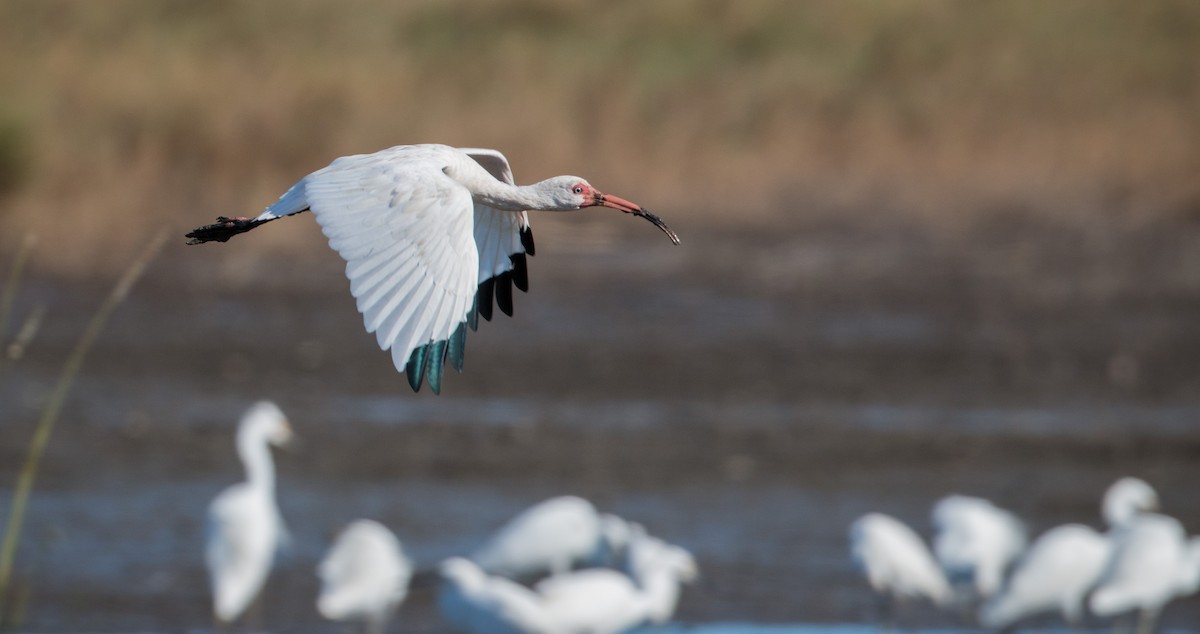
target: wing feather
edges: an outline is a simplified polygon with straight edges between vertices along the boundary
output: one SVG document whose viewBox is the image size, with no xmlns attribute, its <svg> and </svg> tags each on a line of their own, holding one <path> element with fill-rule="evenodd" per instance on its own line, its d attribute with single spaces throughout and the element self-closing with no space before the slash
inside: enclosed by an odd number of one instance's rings
<svg viewBox="0 0 1200 634">
<path fill-rule="evenodd" d="M 478 247 L 474 238 L 475 211 L 470 191 L 442 171 L 445 166 L 464 159 L 455 150 L 442 146 L 401 146 L 373 154 L 344 157 L 305 178 L 288 197 L 287 204 L 294 207 L 302 200 L 310 207 L 331 245 L 346 261 L 346 274 L 367 331 L 375 333 L 380 347 L 391 352 L 395 367 L 409 373 L 409 382 L 417 389 L 423 376 L 429 376 L 431 388 L 440 390 L 441 364 L 445 362 L 447 344 L 435 345 L 435 359 L 426 354 L 426 347 L 452 338 L 465 321 L 477 289 L 479 269 Z M 413 358 L 420 351 L 420 362 Z"/>
<path fill-rule="evenodd" d="M 476 314 L 490 322 L 494 300 L 501 311 L 510 316 L 513 310 L 512 289 L 514 285 L 521 291 L 528 291 L 528 277 L 525 257 L 533 255 L 533 243 L 527 212 L 516 213 L 499 210 L 477 203 L 474 207 L 474 236 L 479 256 L 478 286 L 472 318 L 472 329 L 477 326 Z M 511 169 L 505 156 L 496 150 L 464 147 L 464 151 L 496 178 L 510 184 L 514 184 Z"/>
</svg>

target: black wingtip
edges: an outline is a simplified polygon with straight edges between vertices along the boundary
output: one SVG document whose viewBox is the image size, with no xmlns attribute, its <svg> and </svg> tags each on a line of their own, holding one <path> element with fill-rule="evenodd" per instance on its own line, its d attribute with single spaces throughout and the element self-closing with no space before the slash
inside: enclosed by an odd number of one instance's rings
<svg viewBox="0 0 1200 634">
<path fill-rule="evenodd" d="M 513 315 L 513 298 L 512 294 L 513 276 L 511 271 L 506 271 L 495 278 L 496 280 L 495 288 L 496 304 L 504 314 L 510 317 Z"/>
<path fill-rule="evenodd" d="M 447 340 L 442 340 L 425 345 L 427 351 L 425 357 L 425 372 L 428 384 L 432 392 L 436 395 L 440 395 L 447 349 Z"/>
<path fill-rule="evenodd" d="M 427 346 L 418 346 L 410 355 L 406 368 L 406 373 L 410 387 L 412 388 L 414 392 L 419 392 L 422 383 L 425 370 L 425 359 L 427 350 Z"/>
<path fill-rule="evenodd" d="M 512 274 L 513 283 L 517 288 L 523 292 L 528 292 L 529 287 L 527 259 L 524 253 L 519 253 L 511 256 L 510 259 L 512 263 Z"/>
<path fill-rule="evenodd" d="M 495 283 L 495 278 L 491 277 L 480 284 L 477 293 L 476 300 L 479 316 L 483 317 L 485 321 L 490 321 L 492 317 L 492 313 Z"/>
<path fill-rule="evenodd" d="M 530 226 L 521 227 L 520 234 L 520 240 L 525 252 L 530 256 L 535 256 L 535 245 L 532 231 Z"/>
<path fill-rule="evenodd" d="M 464 366 L 465 343 L 467 322 L 462 322 L 458 326 L 449 340 L 446 354 L 451 366 L 456 372 L 461 373 Z"/>
</svg>

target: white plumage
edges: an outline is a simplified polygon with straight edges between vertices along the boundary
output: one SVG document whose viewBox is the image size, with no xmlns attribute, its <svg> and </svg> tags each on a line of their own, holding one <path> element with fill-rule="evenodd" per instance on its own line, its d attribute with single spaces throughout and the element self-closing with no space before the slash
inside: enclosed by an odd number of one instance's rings
<svg viewBox="0 0 1200 634">
<path fill-rule="evenodd" d="M 986 598 L 998 591 L 1003 581 L 1005 572 L 1013 560 L 1021 554 L 1027 543 L 1024 525 L 1015 515 L 982 498 L 952 494 L 940 500 L 933 508 L 932 517 L 936 532 L 933 542 L 935 556 L 950 579 L 963 579 L 971 585 L 976 597 Z"/>
<path fill-rule="evenodd" d="M 275 499 L 274 469 L 268 444 L 281 445 L 292 438 L 291 428 L 283 414 L 274 403 L 258 402 L 242 416 L 237 435 L 237 449 L 246 471 L 246 481 L 227 488 L 212 501 L 208 509 L 206 561 L 210 576 L 214 614 L 221 622 L 229 622 L 237 618 L 261 590 L 285 531 Z"/>
<path fill-rule="evenodd" d="M 406 597 L 413 567 L 396 536 L 384 526 L 371 520 L 357 520 L 346 527 L 339 535 L 333 546 L 319 565 L 318 572 L 322 586 L 317 602 L 318 612 L 331 620 L 364 622 L 370 632 L 382 632 L 386 622 L 396 608 Z"/>
<path fill-rule="evenodd" d="M 1109 487 L 1104 494 L 1101 510 L 1110 527 L 1110 533 L 1104 536 L 1089 527 L 1074 524 L 1057 527 L 1043 534 L 1017 564 L 1003 591 L 986 604 L 980 612 L 980 621 L 987 627 L 1007 627 L 1020 619 L 1044 612 L 1058 610 L 1067 622 L 1078 624 L 1084 616 L 1084 598 L 1099 583 L 1113 553 L 1113 540 L 1142 514 L 1158 506 L 1158 495 L 1148 483 L 1135 478 L 1122 478 Z"/>
<path fill-rule="evenodd" d="M 551 576 L 537 583 L 532 590 L 502 577 L 489 575 L 469 560 L 457 558 L 443 562 L 441 569 L 445 582 L 438 600 L 442 614 L 456 630 L 470 634 L 516 633 L 525 634 L 617 634 L 642 625 L 667 623 L 674 613 L 680 593 L 680 585 L 694 580 L 698 572 L 694 559 L 687 551 L 637 530 L 630 535 L 627 571 L 594 568 Z"/>
<path fill-rule="evenodd" d="M 367 331 L 375 334 L 380 349 L 390 350 L 395 367 L 406 373 L 414 391 L 426 379 L 435 394 L 440 391 L 444 362 L 462 371 L 466 327 L 476 328 L 479 315 L 490 320 L 493 301 L 507 314 L 512 315 L 512 287 L 528 290 L 526 256 L 534 251 L 526 210 L 566 211 L 602 205 L 651 220 L 678 245 L 678 237 L 657 217 L 632 202 L 596 191 L 585 179 L 561 175 L 529 186 L 516 186 L 506 157 L 494 150 L 428 144 L 399 146 L 369 154 L 342 157 L 300 180 L 256 218 L 225 218 L 187 234 L 193 244 L 223 240 L 279 218 L 312 210 L 332 248 L 346 261 L 346 274 Z"/>
<path fill-rule="evenodd" d="M 1140 612 L 1140 632 L 1151 632 L 1158 615 L 1166 604 L 1174 598 L 1194 592 L 1200 577 L 1200 555 L 1194 542 L 1189 542 L 1183 527 L 1176 519 L 1158 514 L 1141 514 L 1113 532 L 1113 552 L 1099 584 L 1090 597 L 1089 606 L 1097 616 L 1108 617 L 1136 610 Z"/>
<path fill-rule="evenodd" d="M 1080 624 L 1083 616 L 1083 599 L 1102 574 L 1110 553 L 1110 544 L 1108 538 L 1089 527 L 1077 524 L 1068 524 L 1051 529 L 1038 538 L 1018 563 L 1002 593 L 998 595 L 981 610 L 980 623 L 989 628 L 1003 628 L 1022 618 L 1044 612 L 1058 610 L 1066 621 L 1074 625 Z"/>
<path fill-rule="evenodd" d="M 590 502 L 575 496 L 560 496 L 543 501 L 523 511 L 498 529 L 489 540 L 470 556 L 481 568 L 491 573 L 514 578 L 524 578 L 545 573 L 560 574 L 569 570 L 578 562 L 595 559 L 610 550 L 618 550 L 621 544 L 608 542 L 621 536 L 621 519 L 611 515 L 601 516 Z"/>
<path fill-rule="evenodd" d="M 536 585 L 535 589 L 557 631 L 563 634 L 616 634 L 643 625 L 660 625 L 669 622 L 675 611 L 681 591 L 681 584 L 693 582 L 699 573 L 693 556 L 684 549 L 638 531 L 631 539 L 626 572 L 595 568 L 547 578 Z"/>
<path fill-rule="evenodd" d="M 440 568 L 443 582 L 438 598 L 440 612 L 454 630 L 466 634 L 564 634 L 556 629 L 539 598 L 532 590 L 503 577 L 490 576 L 468 559 L 452 558 L 442 562 Z"/>
<path fill-rule="evenodd" d="M 953 598 L 950 586 L 926 545 L 912 529 L 893 517 L 880 513 L 870 513 L 855 521 L 850 528 L 851 552 L 856 563 L 865 574 L 873 590 L 896 601 L 911 599 L 926 599 L 937 605 L 946 605 Z"/>
</svg>

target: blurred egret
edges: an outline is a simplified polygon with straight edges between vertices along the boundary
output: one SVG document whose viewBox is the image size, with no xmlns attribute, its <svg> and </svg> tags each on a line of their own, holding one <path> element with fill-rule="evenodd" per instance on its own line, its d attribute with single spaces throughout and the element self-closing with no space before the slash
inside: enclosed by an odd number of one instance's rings
<svg viewBox="0 0 1200 634">
<path fill-rule="evenodd" d="M 970 583 L 976 597 L 985 598 L 997 592 L 1003 582 L 1005 570 L 1025 548 L 1027 541 L 1024 524 L 1014 515 L 983 498 L 959 495 L 951 495 L 941 499 L 933 508 L 932 518 L 936 533 L 933 542 L 935 556 L 950 580 L 964 580 Z"/>
<path fill-rule="evenodd" d="M 375 332 L 380 349 L 390 350 L 396 369 L 406 372 L 411 387 L 416 391 L 426 377 L 433 392 L 439 393 L 445 361 L 461 372 L 466 327 L 476 328 L 479 316 L 490 321 L 494 301 L 505 314 L 512 315 L 512 287 L 528 289 L 526 255 L 533 255 L 534 245 L 526 210 L 567 211 L 603 206 L 648 219 L 678 244 L 678 238 L 661 219 L 628 200 L 601 193 L 579 176 L 559 176 L 528 186 L 516 186 L 507 159 L 497 150 L 456 148 L 429 144 L 394 147 L 371 154 L 343 157 L 303 178 L 256 218 L 218 218 L 218 222 L 189 232 L 190 244 L 222 241 L 278 218 L 312 210 L 331 245 L 347 262 L 346 273 L 368 332 Z"/>
<path fill-rule="evenodd" d="M 939 606 L 947 605 L 952 598 L 952 591 L 944 575 L 926 545 L 912 529 L 893 517 L 880 513 L 869 513 L 855 521 L 850 528 L 851 551 L 856 564 L 863 570 L 872 589 L 895 605 L 910 599 L 926 599 Z"/>
<path fill-rule="evenodd" d="M 1056 527 L 1043 534 L 1020 560 L 1003 590 L 981 609 L 980 620 L 986 627 L 1005 628 L 1022 618 L 1057 609 L 1070 624 L 1081 623 L 1084 614 L 1083 599 L 1099 582 L 1113 552 L 1112 537 L 1141 514 L 1157 507 L 1159 497 L 1150 485 L 1136 478 L 1121 478 L 1106 490 L 1101 506 L 1102 514 L 1110 526 L 1110 535 L 1102 535 L 1089 527 L 1073 524 Z"/>
<path fill-rule="evenodd" d="M 455 557 L 444 561 L 439 568 L 443 582 L 438 598 L 440 612 L 455 631 L 471 634 L 563 634 L 554 625 L 536 593 L 528 588 L 506 578 L 489 575 L 470 560 Z"/>
<path fill-rule="evenodd" d="M 660 625 L 669 622 L 675 611 L 680 593 L 680 585 L 694 580 L 699 573 L 693 557 L 686 550 L 647 536 L 631 542 L 631 551 L 644 550 L 628 574 L 612 569 L 593 568 L 547 578 L 534 586 L 557 631 L 563 634 L 614 634 L 647 624 Z"/>
<path fill-rule="evenodd" d="M 1100 582 L 1089 599 L 1089 608 L 1098 616 L 1107 617 L 1135 610 L 1139 611 L 1138 632 L 1144 634 L 1152 632 L 1162 607 L 1176 597 L 1195 592 L 1200 582 L 1200 541 L 1189 541 L 1182 525 L 1176 519 L 1158 514 L 1150 513 L 1137 516 L 1112 534 L 1112 553 Z"/>
<path fill-rule="evenodd" d="M 612 515 L 601 516 L 590 502 L 575 496 L 560 496 L 543 501 L 525 510 L 498 529 L 491 538 L 471 555 L 471 559 L 487 572 L 513 578 L 525 578 L 545 573 L 560 574 L 570 570 L 576 562 L 602 556 L 609 550 L 619 551 L 623 520 Z"/>
<path fill-rule="evenodd" d="M 647 621 L 653 624 L 663 624 L 669 621 L 674 614 L 681 591 L 681 584 L 694 582 L 699 577 L 699 569 L 692 554 L 683 548 L 647 534 L 640 526 L 633 526 L 630 532 L 627 553 L 627 571 L 642 589 L 647 605 Z"/>
<path fill-rule="evenodd" d="M 212 501 L 208 509 L 206 560 L 210 575 L 215 617 L 221 622 L 230 622 L 237 618 L 261 590 L 285 531 L 275 499 L 275 477 L 273 463 L 268 445 L 281 445 L 292 439 L 292 431 L 285 416 L 275 404 L 264 401 L 255 404 L 242 415 L 237 434 L 237 450 L 246 471 L 246 481 L 227 488 Z"/>
<path fill-rule="evenodd" d="M 990 628 L 1004 628 L 1022 618 L 1044 612 L 1059 610 L 1067 622 L 1073 625 L 1080 625 L 1083 615 L 1083 599 L 1102 574 L 1110 553 L 1110 543 L 1106 536 L 1089 527 L 1077 524 L 1068 524 L 1051 529 L 1038 538 L 1029 550 L 1018 562 L 1005 588 L 983 607 L 980 614 L 980 624 Z"/>
<path fill-rule="evenodd" d="M 641 533 L 631 537 L 628 556 L 628 573 L 610 569 L 595 568 L 561 574 L 543 579 L 531 590 L 502 577 L 491 576 L 466 559 L 451 559 L 441 565 L 446 582 L 439 601 L 445 618 L 460 631 L 476 634 L 499 632 L 535 633 L 549 631 L 558 634 L 616 634 L 644 624 L 662 624 L 670 620 L 678 601 L 680 584 L 694 580 L 698 574 L 695 561 L 686 550 Z"/>
<path fill-rule="evenodd" d="M 369 632 L 380 633 L 394 610 L 406 597 L 413 568 L 411 560 L 405 554 L 399 541 L 391 531 L 377 522 L 363 519 L 353 522 L 342 531 L 317 569 L 323 585 L 317 601 L 318 611 L 327 619 L 344 621 L 355 620 L 364 621 Z"/>
</svg>

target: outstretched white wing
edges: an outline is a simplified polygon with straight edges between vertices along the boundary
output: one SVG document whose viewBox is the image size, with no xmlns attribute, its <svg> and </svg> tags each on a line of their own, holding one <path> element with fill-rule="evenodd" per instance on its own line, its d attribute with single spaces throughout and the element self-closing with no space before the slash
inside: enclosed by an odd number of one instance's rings
<svg viewBox="0 0 1200 634">
<path fill-rule="evenodd" d="M 303 187 L 302 194 L 332 246 L 347 262 L 346 273 L 368 332 L 375 332 L 380 349 L 390 349 L 396 369 L 406 371 L 412 389 L 419 389 L 423 376 L 427 377 L 432 391 L 439 392 L 444 361 L 449 357 L 454 368 L 461 369 L 466 317 L 472 308 L 477 287 L 478 256 L 473 236 L 473 206 L 471 192 L 441 170 L 454 159 L 452 148 L 429 146 L 400 146 L 372 154 L 343 157 L 304 178 L 293 190 Z M 295 198 L 290 191 L 277 205 Z"/>
<path fill-rule="evenodd" d="M 512 290 L 514 286 L 522 291 L 528 291 L 528 280 L 526 256 L 533 256 L 535 251 L 532 233 L 526 212 L 516 213 L 498 210 L 482 204 L 474 204 L 474 236 L 479 256 L 478 282 L 479 286 L 475 307 L 469 321 L 472 328 L 477 328 L 477 315 L 491 320 L 493 301 L 506 315 L 513 314 Z M 509 163 L 502 153 L 493 149 L 473 148 L 460 148 L 497 179 L 509 184 L 515 184 Z"/>
</svg>

